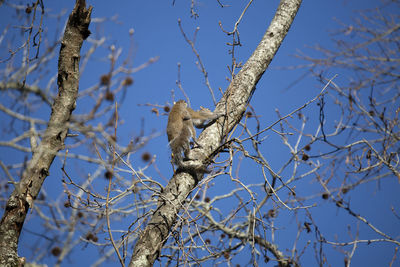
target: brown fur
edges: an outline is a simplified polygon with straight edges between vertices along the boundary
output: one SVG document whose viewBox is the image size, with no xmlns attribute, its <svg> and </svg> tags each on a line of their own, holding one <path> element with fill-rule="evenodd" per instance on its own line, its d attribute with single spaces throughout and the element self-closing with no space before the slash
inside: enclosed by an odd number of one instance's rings
<svg viewBox="0 0 400 267">
<path fill-rule="evenodd" d="M 223 114 L 212 113 L 209 109 L 202 108 L 198 111 L 195 111 L 187 106 L 187 104 L 184 100 L 180 100 L 174 104 L 169 114 L 167 128 L 167 134 L 169 143 L 173 156 L 175 164 L 179 165 L 183 160 L 182 153 L 186 159 L 189 157 L 190 145 L 190 138 L 192 138 L 195 144 L 199 146 L 197 142 L 194 126 L 198 128 L 205 128 Z"/>
</svg>

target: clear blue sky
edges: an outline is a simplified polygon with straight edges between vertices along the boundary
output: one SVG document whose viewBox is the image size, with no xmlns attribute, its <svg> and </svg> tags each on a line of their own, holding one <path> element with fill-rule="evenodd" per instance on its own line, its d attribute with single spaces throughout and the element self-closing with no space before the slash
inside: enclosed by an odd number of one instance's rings
<svg viewBox="0 0 400 267">
<path fill-rule="evenodd" d="M 171 90 L 175 90 L 176 99 L 184 98 L 176 86 L 177 74 L 177 64 L 181 63 L 181 79 L 183 87 L 190 98 L 192 107 L 197 108 L 201 105 L 212 108 L 212 100 L 204 81 L 203 75 L 195 64 L 196 58 L 180 32 L 177 21 L 181 19 L 184 30 L 190 38 L 197 27 L 200 27 L 197 37 L 196 47 L 209 74 L 209 80 L 218 101 L 220 97 L 217 88 L 227 89 L 229 75 L 227 67 L 231 60 L 226 43 L 232 40 L 220 30 L 218 24 L 220 20 L 225 29 L 231 30 L 247 1 L 220 1 L 225 3 L 233 2 L 231 7 L 220 8 L 217 1 L 196 1 L 199 18 L 195 19 L 190 17 L 190 1 L 176 0 L 173 7 L 171 1 L 113 1 L 98 0 L 87 2 L 94 6 L 92 19 L 116 17 L 116 21 L 109 20 L 102 23 L 92 23 L 90 27 L 92 37 L 103 36 L 108 37 L 107 44 L 122 48 L 122 60 L 128 55 L 130 44 L 129 29 L 134 28 L 133 66 L 138 66 L 153 57 L 159 57 L 158 61 L 147 68 L 133 75 L 135 83 L 128 90 L 120 115 L 124 122 L 118 130 L 119 142 L 126 145 L 132 137 L 138 135 L 140 131 L 141 119 L 144 118 L 146 135 L 155 132 L 160 134 L 144 149 L 157 156 L 157 165 L 168 180 L 172 173 L 168 158 L 169 154 L 165 132 L 166 116 L 156 116 L 150 112 L 151 108 L 137 105 L 147 103 L 164 105 L 172 102 Z M 335 19 L 349 24 L 355 15 L 355 10 L 377 6 L 381 1 L 344 0 L 304 1 L 290 31 L 266 73 L 257 85 L 257 89 L 251 101 L 264 127 L 276 120 L 275 109 L 279 109 L 281 114 L 285 114 L 300 106 L 315 96 L 322 89 L 321 84 L 309 75 L 294 86 L 286 90 L 291 83 L 305 73 L 305 69 L 297 71 L 283 71 L 276 68 L 292 66 L 304 63 L 293 56 L 299 51 L 314 53 L 309 47 L 317 44 L 329 48 L 334 48 L 330 34 L 339 27 Z M 257 45 L 276 10 L 279 1 L 256 0 L 249 8 L 239 28 L 242 46 L 236 50 L 237 60 L 245 62 Z M 386 224 L 384 219 L 391 211 L 378 211 L 380 206 L 390 201 L 380 190 L 366 199 L 354 199 L 352 205 L 369 214 L 386 231 L 396 236 L 400 225 Z M 362 245 L 354 257 L 352 266 L 387 266 L 393 255 L 393 246 L 376 246 L 376 250 Z M 107 49 L 101 49 L 93 55 L 94 61 L 89 63 L 81 78 L 80 89 L 97 84 L 100 76 L 108 72 L 109 65 L 106 59 Z M 341 221 L 341 213 L 330 204 L 319 206 L 321 216 L 316 216 L 324 232 L 341 233 L 347 237 Z M 94 261 L 95 254 L 89 252 L 94 249 L 89 247 L 77 246 L 72 257 L 64 262 L 63 266 L 86 266 Z M 63 190 L 60 181 L 59 160 L 55 160 L 55 164 L 50 171 L 51 175 L 45 182 L 46 192 L 57 192 L 54 197 Z M 65 8 L 68 15 L 73 7 L 73 1 L 44 1 L 45 7 L 56 13 Z M 278 168 L 283 158 L 287 158 L 287 151 L 277 152 L 271 143 L 271 151 L 264 152 L 273 167 Z M 331 248 L 327 248 L 328 260 L 331 266 L 343 266 L 343 256 Z M 62 27 L 67 18 L 64 14 L 59 23 L 54 19 L 46 20 L 44 25 L 52 38 L 57 27 Z M 0 7 L 0 29 L 13 21 L 7 7 Z M 22 233 L 20 247 L 20 256 L 31 249 L 31 235 Z M 284 244 L 286 238 L 291 245 L 297 232 L 288 227 L 288 232 L 281 231 L 277 239 Z M 309 252 L 302 260 L 303 266 L 311 266 L 315 263 L 313 253 Z M 217 180 L 214 190 L 224 190 L 230 181 Z M 318 117 L 318 108 L 310 108 L 308 115 Z M 45 262 L 51 267 L 54 263 L 54 258 L 48 257 Z M 295 224 L 295 217 L 283 216 L 291 224 Z M 78 102 L 76 113 L 82 112 L 85 107 Z M 346 73 L 338 73 L 338 80 L 346 80 Z M 33 226 L 28 220 L 24 226 L 33 231 Z M 43 111 L 43 118 L 47 118 L 50 114 Z M 363 188 L 359 190 L 374 191 L 369 188 Z M 2 58 L 8 51 L 1 51 Z M 400 266 L 398 259 L 393 266 Z M 84 45 L 83 51 L 87 51 L 88 46 Z M 141 158 L 139 153 L 133 160 Z M 116 263 L 106 266 L 120 266 Z M 157 173 L 153 171 L 152 175 L 156 177 Z M 248 260 L 237 263 L 245 264 Z M 315 126 L 312 121 L 309 127 Z M 335 239 L 333 234 L 328 238 Z M 160 182 L 165 183 L 160 177 Z"/>
</svg>

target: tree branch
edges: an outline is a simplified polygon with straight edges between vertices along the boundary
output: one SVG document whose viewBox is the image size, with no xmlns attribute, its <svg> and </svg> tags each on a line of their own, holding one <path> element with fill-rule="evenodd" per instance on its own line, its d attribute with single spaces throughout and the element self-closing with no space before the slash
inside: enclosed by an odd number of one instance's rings
<svg viewBox="0 0 400 267">
<path fill-rule="evenodd" d="M 301 3 L 301 0 L 281 0 L 280 4 L 277 10 L 276 14 L 258 46 L 252 55 L 230 84 L 223 97 L 217 105 L 216 111 L 228 114 L 224 122 L 222 118 L 216 123 L 205 129 L 200 136 L 198 141 L 203 147 L 191 150 L 190 158 L 197 159 L 195 165 L 201 165 L 205 162 L 209 162 L 208 158 L 220 145 L 225 139 L 228 134 L 240 121 L 245 111 L 255 89 L 257 83 L 264 73 L 278 50 L 292 23 Z M 152 266 L 154 262 L 158 257 L 162 248 L 175 224 L 177 220 L 178 214 L 185 200 L 189 194 L 195 187 L 203 174 L 197 173 L 178 172 L 174 175 L 160 196 L 158 206 L 151 219 L 135 245 L 132 258 L 129 266 Z"/>
<path fill-rule="evenodd" d="M 38 195 L 45 178 L 49 175 L 49 169 L 58 151 L 64 149 L 64 141 L 67 135 L 68 130 L 67 123 L 69 120 L 72 112 L 75 108 L 79 85 L 79 71 L 80 51 L 83 41 L 87 38 L 90 33 L 88 29 L 90 22 L 92 7 L 86 8 L 85 0 L 77 0 L 68 21 L 61 44 L 58 66 L 58 94 L 54 101 L 52 108 L 52 112 L 45 132 L 42 141 L 33 154 L 32 157 L 23 173 L 21 180 L 9 198 L 0 225 L 0 266 L 18 266 L 23 265 L 25 259 L 17 256 L 18 241 L 24 222 L 27 213 L 31 205 Z"/>
</svg>

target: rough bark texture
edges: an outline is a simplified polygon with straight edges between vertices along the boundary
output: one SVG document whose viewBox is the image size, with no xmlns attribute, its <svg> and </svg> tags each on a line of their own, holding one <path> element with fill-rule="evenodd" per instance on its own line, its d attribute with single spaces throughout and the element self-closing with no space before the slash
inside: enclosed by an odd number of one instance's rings
<svg viewBox="0 0 400 267">
<path fill-rule="evenodd" d="M 58 94 L 52 106 L 52 110 L 48 125 L 41 142 L 33 151 L 32 159 L 28 162 L 27 166 L 23 173 L 21 180 L 18 184 L 15 184 L 15 189 L 12 193 L 7 202 L 3 216 L 0 223 L 0 266 L 22 266 L 24 263 L 24 258 L 19 258 L 17 252 L 19 238 L 28 210 L 38 195 L 45 178 L 49 175 L 49 170 L 57 152 L 64 148 L 64 141 L 68 131 L 67 124 L 70 118 L 72 112 L 75 108 L 79 85 L 79 71 L 80 51 L 83 41 L 87 38 L 90 33 L 88 29 L 92 7 L 86 8 L 85 0 L 77 0 L 74 8 L 69 18 L 61 44 L 58 66 Z"/>
<path fill-rule="evenodd" d="M 256 85 L 275 55 L 288 31 L 301 4 L 301 0 L 282 0 L 271 23 L 258 46 L 252 55 L 230 84 L 223 97 L 217 105 L 216 111 L 221 112 L 225 112 L 228 116 L 223 123 L 221 118 L 220 123 L 216 123 L 209 127 L 200 135 L 199 142 L 202 146 L 191 151 L 191 158 L 195 158 L 199 160 L 200 164 L 208 158 L 220 145 L 224 141 L 226 136 L 241 119 L 245 111 L 253 93 Z M 183 172 L 175 174 L 167 185 L 159 199 L 158 207 L 154 213 L 150 221 L 140 236 L 134 248 L 133 255 L 129 266 L 133 267 L 144 266 L 152 266 L 154 262 L 158 257 L 163 246 L 176 222 L 178 214 L 185 200 L 189 194 L 195 187 L 202 175 L 198 174 Z M 290 263 L 283 255 L 275 252 L 275 256 L 279 259 L 279 266 L 288 266 Z"/>
</svg>

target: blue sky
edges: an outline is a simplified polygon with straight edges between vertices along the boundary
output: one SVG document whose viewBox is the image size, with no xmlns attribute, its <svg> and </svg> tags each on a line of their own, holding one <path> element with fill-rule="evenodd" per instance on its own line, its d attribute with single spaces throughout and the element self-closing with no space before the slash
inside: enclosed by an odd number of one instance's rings
<svg viewBox="0 0 400 267">
<path fill-rule="evenodd" d="M 173 7 L 171 1 L 112 1 L 99 0 L 87 2 L 94 6 L 91 19 L 110 18 L 103 23 L 91 23 L 92 38 L 107 36 L 106 47 L 98 49 L 82 74 L 80 85 L 81 90 L 98 83 L 100 76 L 108 72 L 107 47 L 114 45 L 117 49 L 122 48 L 121 63 L 129 54 L 129 49 L 132 45 L 129 30 L 134 29 L 132 54 L 130 58 L 133 66 L 138 66 L 155 57 L 159 57 L 158 61 L 146 68 L 132 75 L 135 82 L 128 90 L 120 112 L 123 122 L 118 129 L 118 141 L 125 145 L 140 132 L 141 119 L 144 119 L 145 134 L 158 133 L 144 149 L 157 157 L 157 166 L 167 179 L 172 175 L 165 131 L 167 117 L 152 114 L 149 107 L 138 105 L 147 103 L 163 105 L 173 102 L 171 90 L 175 92 L 176 100 L 184 97 L 176 86 L 178 63 L 182 66 L 180 74 L 182 85 L 189 97 L 193 108 L 201 106 L 213 108 L 213 103 L 202 74 L 196 65 L 196 58 L 180 31 L 177 22 L 180 18 L 186 34 L 191 38 L 196 28 L 200 27 L 197 35 L 196 48 L 208 72 L 210 83 L 218 101 L 221 96 L 218 91 L 219 86 L 223 91 L 227 88 L 229 73 L 227 67 L 231 61 L 226 43 L 232 40 L 217 26 L 220 20 L 225 29 L 232 30 L 234 24 L 248 1 L 225 1 L 230 7 L 221 8 L 216 1 L 196 1 L 199 18 L 190 18 L 190 1 L 176 0 Z M 306 73 L 307 69 L 281 71 L 279 68 L 305 64 L 293 56 L 300 51 L 311 55 L 316 53 L 308 47 L 318 45 L 334 49 L 331 34 L 338 26 L 338 21 L 350 24 L 355 15 L 354 11 L 377 6 L 381 1 L 316 0 L 304 1 L 290 31 L 268 69 L 258 84 L 251 103 L 264 127 L 277 120 L 275 108 L 284 115 L 316 96 L 323 86 L 310 74 L 287 90 L 287 86 Z M 276 10 L 279 1 L 256 0 L 252 3 L 239 27 L 242 46 L 236 50 L 237 60 L 245 62 L 259 42 Z M 387 203 L 400 203 L 388 197 L 398 188 L 398 184 L 386 180 L 381 182 L 387 191 L 375 191 L 373 184 L 359 188 L 354 194 L 352 205 L 372 217 L 375 223 L 394 236 L 398 235 L 399 224 L 393 225 L 383 219 L 390 214 L 390 210 L 378 210 L 382 206 L 388 207 Z M 393 255 L 393 246 L 384 244 L 373 248 L 361 245 L 353 259 L 353 266 L 387 266 Z M 319 212 L 314 213 L 325 233 L 332 232 L 331 241 L 335 238 L 334 233 L 344 233 L 348 219 L 342 216 L 344 212 L 335 208 L 333 203 L 328 202 L 318 207 Z M 79 264 L 74 256 L 66 260 L 62 266 L 86 266 L 94 261 L 94 248 L 77 246 L 74 251 L 79 260 Z M 46 191 L 55 198 L 62 189 L 59 170 L 60 160 L 56 159 L 45 184 Z M 279 168 L 283 158 L 287 158 L 288 151 L 281 151 L 273 142 L 275 137 L 271 136 L 271 143 L 268 151 L 264 151 L 273 168 Z M 64 9 L 68 15 L 73 7 L 73 1 L 43 1 L 50 12 L 57 13 Z M 55 18 L 45 19 L 44 25 L 51 39 L 55 36 L 54 31 L 63 27 L 67 18 L 65 14 L 59 22 Z M 285 243 L 292 244 L 296 233 L 291 226 L 287 231 L 280 231 L 276 238 L 283 247 Z M 331 266 L 343 266 L 343 256 L 333 249 L 325 246 Z M 0 28 L 14 22 L 7 6 L 0 7 Z M 319 109 L 315 105 L 307 108 L 307 116 L 314 117 L 307 126 L 309 130 L 314 129 L 317 123 Z M 31 249 L 32 235 L 22 233 L 20 255 Z M 213 190 L 218 191 L 233 187 L 229 181 L 216 180 Z M 303 266 L 312 266 L 316 263 L 311 252 L 302 258 Z M 257 174 L 244 168 L 242 175 L 257 182 Z M 298 191 L 303 192 L 319 187 L 311 183 L 299 186 Z M 347 82 L 349 73 L 331 73 L 339 75 L 335 82 Z M 84 101 L 78 103 L 75 115 L 84 112 L 86 105 Z M 333 120 L 335 110 L 328 107 L 327 118 Z M 292 223 L 296 220 L 289 214 L 279 217 Z M 54 264 L 54 258 L 48 257 L 44 261 L 50 266 Z M 133 161 L 141 165 L 139 153 L 133 156 Z M 40 115 L 47 119 L 49 111 L 44 108 Z M 28 221 L 24 226 L 31 230 L 35 224 Z M 82 51 L 87 51 L 89 45 L 85 44 Z M 15 161 L 20 160 L 20 156 L 14 154 Z M 120 266 L 115 262 L 106 266 Z M 398 259 L 393 266 L 400 266 Z M 53 65 L 55 75 L 57 61 Z M 239 259 L 236 263 L 247 264 Z M 2 58 L 7 51 L 1 51 Z M 365 229 L 366 235 L 372 234 Z M 154 169 L 151 174 L 156 176 Z M 167 183 L 159 178 L 160 182 Z"/>
</svg>

